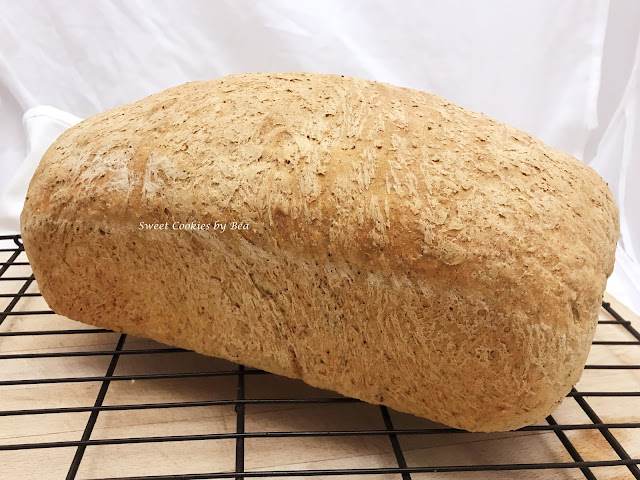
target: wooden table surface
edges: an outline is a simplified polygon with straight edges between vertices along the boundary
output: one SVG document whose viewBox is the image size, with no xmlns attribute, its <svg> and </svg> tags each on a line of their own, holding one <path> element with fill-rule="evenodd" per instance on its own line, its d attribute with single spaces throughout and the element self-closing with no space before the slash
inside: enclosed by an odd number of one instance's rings
<svg viewBox="0 0 640 480">
<path fill-rule="evenodd" d="M 113 357 L 96 356 L 0 359 L 0 421 L 0 446 L 81 440 L 90 415 L 88 411 L 7 416 L 6 411 L 43 408 L 92 407 L 102 386 L 101 381 L 6 385 L 6 381 L 66 377 L 104 376 Z M 236 467 L 236 438 L 222 438 L 200 440 L 91 445 L 84 451 L 76 479 L 216 472 L 233 472 Z M 484 434 L 455 433 L 396 436 L 408 466 L 568 462 L 574 461 L 554 431 L 542 430 Z M 244 439 L 244 467 L 246 471 L 399 467 L 389 435 L 316 437 L 248 438 Z M 236 433 L 238 419 L 233 404 L 183 407 L 100 411 L 90 440 Z M 249 404 L 245 406 L 245 432 L 274 432 L 380 430 L 386 429 L 380 407 L 356 402 L 333 403 Z M 120 405 L 237 399 L 237 375 L 206 377 L 110 381 L 103 405 Z M 64 479 L 77 452 L 75 445 L 52 448 L 0 450 L 0 479 Z M 84 334 L 0 336 L 0 355 L 113 350 L 119 339 L 117 332 Z M 120 355 L 114 375 L 226 371 L 238 368 L 232 363 L 187 352 Z M 640 344 L 620 324 L 600 324 L 595 340 L 637 342 L 619 345 L 593 345 L 588 361 L 589 365 L 640 365 Z M 247 374 L 244 378 L 246 399 L 313 398 L 334 398 L 338 395 L 310 387 L 298 381 L 272 375 Z M 586 369 L 576 389 L 583 392 L 640 391 L 640 369 Z M 412 479 L 584 479 L 580 469 L 450 473 L 411 473 Z M 604 423 L 633 423 L 640 427 L 640 395 L 623 397 L 590 396 L 584 398 Z M 33 315 L 9 315 L 0 326 L 0 333 L 92 328 L 59 316 L 44 313 Z M 566 435 L 584 461 L 620 460 L 599 429 L 565 430 Z M 575 398 L 567 398 L 552 415 L 558 424 L 593 424 Z M 618 428 L 610 430 L 631 458 L 640 458 L 640 428 Z M 0 282 L 0 293 L 16 293 L 26 281 L 5 279 L 30 276 L 30 266 L 9 266 Z M 395 429 L 435 428 L 436 423 L 390 410 L 390 418 Z M 597 479 L 626 479 L 634 477 L 626 466 L 590 468 Z M 10 312 L 47 311 L 48 307 L 40 296 L 21 298 Z M 123 350 L 165 347 L 147 340 L 128 336 Z M 639 319 L 609 296 L 612 306 L 639 330 Z M 345 478 L 402 479 L 400 474 L 387 473 L 375 475 L 356 474 Z M 11 296 L 0 298 L 0 311 L 8 308 Z M 26 292 L 38 292 L 35 281 Z M 613 319 L 604 309 L 600 318 Z M 0 261 L 6 262 L 10 253 L 3 253 Z M 16 261 L 27 261 L 23 252 Z"/>
</svg>

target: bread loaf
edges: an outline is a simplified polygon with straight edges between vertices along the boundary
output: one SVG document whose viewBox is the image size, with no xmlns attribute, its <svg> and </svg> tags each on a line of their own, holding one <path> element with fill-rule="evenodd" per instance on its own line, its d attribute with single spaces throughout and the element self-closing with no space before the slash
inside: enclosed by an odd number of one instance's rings
<svg viewBox="0 0 640 480">
<path fill-rule="evenodd" d="M 545 418 L 579 380 L 590 347 L 607 276 L 612 272 L 619 217 L 607 185 L 591 168 L 519 130 L 420 91 L 347 77 L 306 73 L 234 75 L 211 81 L 188 83 L 92 117 L 65 132 L 46 152 L 31 182 L 21 219 L 24 245 L 43 296 L 53 310 L 72 319 L 190 349 L 304 381 L 309 384 L 471 431 L 512 430 Z"/>
</svg>

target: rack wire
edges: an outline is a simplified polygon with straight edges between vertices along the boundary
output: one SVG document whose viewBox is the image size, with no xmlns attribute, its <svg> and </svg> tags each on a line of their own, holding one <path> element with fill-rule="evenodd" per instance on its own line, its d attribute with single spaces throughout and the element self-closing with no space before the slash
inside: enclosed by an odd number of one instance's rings
<svg viewBox="0 0 640 480">
<path fill-rule="evenodd" d="M 465 432 L 436 424 L 309 387 L 300 394 L 300 387 L 269 373 L 222 361 L 216 368 L 198 365 L 190 371 L 179 371 L 180 361 L 169 361 L 175 371 L 154 371 L 143 373 L 117 373 L 126 358 L 157 359 L 178 354 L 197 355 L 178 348 L 143 344 L 117 333 L 64 320 L 49 309 L 30 306 L 41 298 L 24 252 L 20 236 L 0 236 L 0 325 L 0 456 L 0 478 L 53 478 L 105 480 L 132 480 L 307 477 L 394 478 L 405 480 L 420 478 L 523 478 L 524 472 L 536 472 L 532 478 L 640 478 L 640 453 L 628 451 L 629 438 L 639 440 L 640 416 L 637 411 L 611 422 L 609 409 L 625 400 L 640 406 L 638 390 L 572 390 L 558 410 L 543 422 L 514 431 L 491 435 Z M 100 418 L 110 414 L 130 414 L 178 412 L 196 408 L 234 408 L 226 414 L 227 428 L 199 433 L 148 435 L 95 435 Z M 589 363 L 585 369 L 606 376 L 622 372 L 640 379 L 640 362 L 633 361 L 640 349 L 640 333 L 609 304 L 605 302 L 599 326 L 593 346 L 632 349 L 634 354 L 615 355 L 619 363 Z M 282 443 L 316 441 L 326 439 L 323 447 L 350 448 L 350 454 L 359 458 L 357 465 L 342 466 L 339 454 L 329 468 L 314 468 L 315 462 L 288 463 L 288 468 L 272 469 L 268 463 L 247 469 L 247 462 L 260 448 L 247 453 L 247 442 L 262 440 L 263 450 L 282 450 Z M 354 423 L 354 428 L 315 429 L 247 428 L 254 411 L 270 411 L 282 419 L 295 408 L 318 408 L 344 406 Z M 551 437 L 564 451 L 533 461 L 489 462 L 482 455 L 464 456 L 466 446 L 485 441 L 525 442 L 524 450 L 539 452 L 542 439 L 547 446 Z M 119 461 L 102 451 L 96 468 L 82 468 L 91 449 L 120 446 L 132 450 L 137 444 L 149 447 L 135 460 L 149 465 L 150 474 L 102 475 L 105 465 Z M 182 463 L 166 473 L 156 472 L 163 459 L 153 446 L 188 444 L 194 445 L 205 442 L 232 442 L 233 448 L 213 451 L 224 453 L 210 456 L 195 452 L 190 460 L 195 471 L 185 471 Z M 168 401 L 154 401 L 160 381 L 206 381 L 205 389 L 195 388 L 199 392 L 234 392 L 227 398 Z M 83 426 L 73 432 L 81 433 L 80 438 L 51 439 L 51 432 L 38 433 L 39 419 L 80 414 Z M 106 401 L 114 386 L 130 385 L 144 383 L 143 395 L 130 402 Z M 439 458 L 414 455 L 425 450 L 407 439 L 421 439 L 430 448 L 448 447 L 448 458 L 457 456 L 463 460 L 445 464 Z M 93 398 L 93 405 L 76 404 L 80 400 L 65 390 L 48 399 L 47 389 L 58 387 L 68 389 L 74 386 L 88 389 L 80 399 Z M 267 387 L 284 395 L 280 397 L 250 394 L 258 378 Z M 19 457 L 18 453 L 55 452 L 46 458 L 45 469 L 31 457 Z M 82 375 L 59 375 L 83 360 L 90 362 Z M 38 362 L 37 375 L 32 375 L 32 362 L 20 368 L 10 368 L 10 361 Z M 104 348 L 105 341 L 78 343 L 74 339 L 107 337 L 114 347 Z M 596 455 L 585 445 L 613 451 L 609 458 Z M 37 350 L 42 339 L 56 339 L 47 351 Z M 19 433 L 22 419 L 29 419 L 30 434 Z M 52 459 L 63 458 L 63 467 L 53 467 Z M 474 473 L 489 473 L 491 477 L 459 476 Z M 569 423 L 557 418 L 559 414 L 575 421 Z M 565 415 L 573 406 L 580 414 Z M 53 368 L 52 362 L 69 362 Z M 579 434 L 589 434 L 586 444 Z M 275 427 L 288 426 L 284 420 Z M 224 389 L 215 382 L 226 382 Z M 100 358 L 106 362 L 95 367 Z"/>
</svg>

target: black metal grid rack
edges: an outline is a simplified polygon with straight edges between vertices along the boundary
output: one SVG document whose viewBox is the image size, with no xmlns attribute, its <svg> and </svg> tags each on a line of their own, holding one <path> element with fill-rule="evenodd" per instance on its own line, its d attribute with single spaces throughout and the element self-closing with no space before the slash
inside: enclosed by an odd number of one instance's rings
<svg viewBox="0 0 640 480">
<path fill-rule="evenodd" d="M 1 236 L 0 241 L 0 282 L 3 311 L 0 315 L 0 432 L 2 421 L 57 415 L 84 414 L 82 433 L 80 439 L 43 441 L 38 434 L 8 442 L 0 434 L 0 479 L 14 478 L 7 473 L 18 452 L 51 450 L 68 452 L 69 461 L 62 476 L 46 471 L 38 472 L 37 478 L 178 479 L 316 477 L 346 476 L 350 478 L 426 478 L 493 478 L 501 472 L 510 472 L 511 478 L 525 478 L 525 472 L 531 472 L 526 478 L 577 478 L 598 479 L 606 467 L 616 467 L 614 478 L 640 478 L 640 453 L 626 451 L 619 432 L 625 432 L 624 438 L 639 438 L 640 416 L 634 412 L 622 422 L 608 422 L 605 407 L 594 407 L 594 400 L 605 398 L 610 406 L 623 399 L 640 405 L 640 391 L 572 390 L 565 401 L 579 409 L 585 421 L 569 423 L 559 422 L 554 411 L 545 421 L 502 436 L 509 439 L 534 439 L 538 433 L 545 432 L 562 445 L 566 461 L 536 461 L 501 463 L 486 462 L 481 458 L 467 458 L 464 462 L 426 464 L 408 458 L 402 441 L 410 437 L 429 438 L 432 446 L 451 436 L 486 438 L 479 434 L 464 432 L 434 424 L 417 428 L 410 421 L 406 427 L 393 426 L 396 412 L 335 395 L 315 397 L 254 398 L 246 395 L 251 382 L 259 376 L 268 382 L 279 378 L 264 372 L 230 364 L 216 371 L 159 372 L 117 374 L 118 361 L 129 356 L 155 357 L 185 351 L 168 347 L 126 348 L 127 335 L 90 327 L 54 329 L 29 327 L 29 318 L 46 319 L 53 311 L 16 308 L 22 300 L 39 297 L 33 274 L 11 275 L 15 267 L 29 268 L 19 236 Z M 172 443 L 228 440 L 236 445 L 229 451 L 231 468 L 204 471 L 110 477 L 83 476 L 80 468 L 89 449 L 105 446 Z M 361 464 L 356 468 L 341 468 L 339 461 L 330 468 L 257 469 L 245 468 L 246 442 L 260 438 L 266 448 L 277 439 L 303 441 L 323 438 L 385 439 L 393 465 Z M 127 435 L 93 439 L 94 430 L 101 415 L 114 412 L 160 411 L 222 406 L 235 408 L 235 425 L 227 430 L 193 434 L 174 434 L 141 436 Z M 246 429 L 247 412 L 255 407 L 278 406 L 281 412 L 300 404 L 313 406 L 351 404 L 360 408 L 377 409 L 378 421 L 351 429 L 292 430 Z M 149 401 L 108 404 L 104 403 L 111 385 L 130 382 L 153 382 L 170 379 L 204 379 L 234 381 L 232 398 L 186 401 Z M 50 377 L 46 375 L 32 378 L 26 373 L 18 378 L 5 376 L 7 362 L 12 360 L 55 359 L 69 358 L 75 361 L 87 357 L 108 359 L 107 368 L 91 375 Z M 57 398 L 49 405 L 32 407 L 28 395 L 20 408 L 6 409 L 4 389 L 72 384 L 95 385 L 94 405 L 68 405 L 65 398 Z M 608 303 L 602 304 L 609 317 L 600 321 L 598 329 L 607 327 L 618 329 L 615 339 L 596 339 L 593 345 L 640 349 L 640 333 Z M 595 435 L 616 453 L 611 458 L 590 460 L 576 443 L 575 433 L 585 432 Z M 115 347 L 107 349 L 65 349 L 65 340 L 79 335 L 113 335 Z M 10 342 L 26 338 L 54 337 L 60 339 L 57 350 L 43 352 L 21 349 Z M 624 370 L 636 375 L 640 367 L 636 362 L 614 364 L 587 364 L 587 369 L 606 373 Z M 466 477 L 473 472 L 488 472 L 489 477 Z M 115 462 L 118 458 L 102 458 L 106 462 Z M 153 464 L 154 457 L 142 459 Z M 211 458 L 212 468 L 218 464 Z M 20 325 L 12 326 L 19 319 Z"/>
</svg>

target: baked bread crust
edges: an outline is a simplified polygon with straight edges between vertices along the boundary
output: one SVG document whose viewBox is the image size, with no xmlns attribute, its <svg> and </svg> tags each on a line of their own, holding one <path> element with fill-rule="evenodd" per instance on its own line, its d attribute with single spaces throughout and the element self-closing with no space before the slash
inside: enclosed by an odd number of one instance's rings
<svg viewBox="0 0 640 480">
<path fill-rule="evenodd" d="M 182 85 L 89 118 L 66 132 L 47 150 L 32 180 L 21 218 L 23 242 L 43 296 L 54 311 L 79 321 L 156 340 L 302 380 L 309 384 L 472 431 L 513 430 L 546 417 L 579 380 L 593 337 L 606 280 L 612 271 L 618 232 L 618 212 L 607 185 L 590 167 L 518 130 L 424 92 L 348 77 L 308 73 L 266 74 L 256 73 Z M 215 222 L 248 222 L 249 230 L 171 230 L 172 222 L 211 224 Z M 140 223 L 168 223 L 169 230 L 140 230 Z"/>
</svg>

